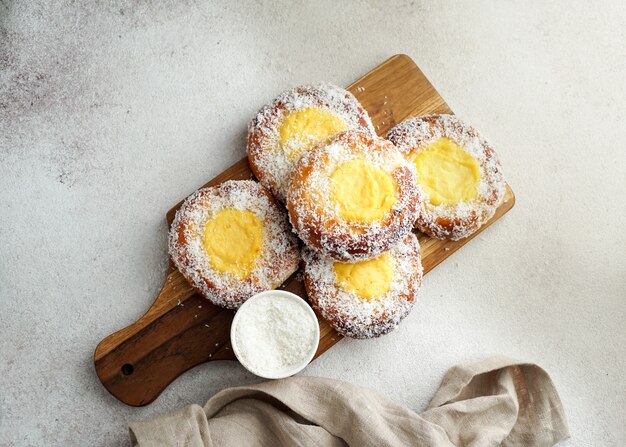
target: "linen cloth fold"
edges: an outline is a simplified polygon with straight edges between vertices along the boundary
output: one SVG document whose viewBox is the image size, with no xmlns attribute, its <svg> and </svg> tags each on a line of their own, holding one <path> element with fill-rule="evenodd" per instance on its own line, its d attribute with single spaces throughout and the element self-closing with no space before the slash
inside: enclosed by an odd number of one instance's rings
<svg viewBox="0 0 626 447">
<path fill-rule="evenodd" d="M 131 445 L 143 447 L 170 446 L 198 447 L 211 446 L 376 446 L 551 446 L 570 435 L 560 399 L 549 375 L 537 365 L 520 362 L 504 357 L 493 357 L 482 361 L 455 366 L 446 373 L 441 385 L 426 410 L 420 414 L 393 402 L 375 391 L 345 382 L 323 378 L 299 376 L 248 386 L 226 389 L 213 396 L 203 408 L 198 405 L 191 405 L 173 413 L 130 424 Z"/>
</svg>

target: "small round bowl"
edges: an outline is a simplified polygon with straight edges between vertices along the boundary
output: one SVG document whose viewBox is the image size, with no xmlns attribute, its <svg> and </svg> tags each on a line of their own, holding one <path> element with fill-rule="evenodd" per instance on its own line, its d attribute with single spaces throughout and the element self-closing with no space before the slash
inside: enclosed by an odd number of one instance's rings
<svg viewBox="0 0 626 447">
<path fill-rule="evenodd" d="M 319 324 L 315 313 L 309 304 L 299 296 L 287 291 L 279 290 L 270 290 L 256 294 L 244 302 L 237 311 L 231 325 L 230 338 L 233 351 L 239 362 L 250 372 L 260 377 L 268 379 L 277 379 L 289 377 L 296 374 L 304 369 L 312 360 L 317 350 L 319 344 L 320 334 Z M 275 296 L 281 299 L 290 299 L 303 306 L 315 322 L 315 341 L 306 357 L 297 366 L 287 370 L 276 371 L 272 373 L 256 371 L 251 365 L 246 364 L 241 355 L 240 349 L 237 343 L 236 332 L 240 318 L 251 305 L 254 301 L 268 297 L 269 296 Z"/>
</svg>

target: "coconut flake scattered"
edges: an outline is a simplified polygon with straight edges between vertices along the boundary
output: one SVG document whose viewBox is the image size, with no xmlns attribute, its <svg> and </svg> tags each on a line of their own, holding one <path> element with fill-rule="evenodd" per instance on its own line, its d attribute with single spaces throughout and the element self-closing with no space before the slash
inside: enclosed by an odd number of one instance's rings
<svg viewBox="0 0 626 447">
<path fill-rule="evenodd" d="M 299 159 L 296 170 L 292 175 L 288 191 L 287 202 L 290 220 L 299 237 L 311 248 L 321 251 L 323 255 L 345 262 L 355 262 L 375 257 L 403 239 L 411 230 L 422 207 L 421 189 L 417 185 L 414 168 L 389 141 L 359 131 L 344 131 L 318 144 Z M 332 199 L 330 177 L 337 167 L 352 160 L 362 160 L 391 175 L 396 185 L 396 202 L 382 219 L 371 222 L 348 221 L 341 214 L 338 206 Z"/>
<path fill-rule="evenodd" d="M 292 234 L 285 210 L 276 203 L 258 182 L 247 180 L 231 180 L 214 187 L 200 189 L 187 198 L 176 214 L 169 235 L 169 251 L 173 261 L 183 275 L 203 296 L 216 305 L 236 310 L 247 298 L 259 292 L 276 288 L 298 269 L 299 258 L 299 250 L 297 238 Z M 264 236 L 264 244 L 262 252 L 253 269 L 250 277 L 244 280 L 227 272 L 219 272 L 213 268 L 203 245 L 203 237 L 205 224 L 220 211 L 229 208 L 254 212 L 263 222 Z"/>
<path fill-rule="evenodd" d="M 473 201 L 450 204 L 431 205 L 427 194 L 420 186 L 424 199 L 424 212 L 418 217 L 417 225 L 420 230 L 435 238 L 457 240 L 467 237 L 473 233 L 492 217 L 503 199 L 505 191 L 505 184 L 499 159 L 493 147 L 476 129 L 453 115 L 443 114 L 410 118 L 402 122 L 389 131 L 387 137 L 405 155 L 421 150 L 442 137 L 455 141 L 478 162 L 481 176 L 478 186 L 477 196 Z"/>
<path fill-rule="evenodd" d="M 277 150 L 280 138 L 279 130 L 286 117 L 291 113 L 308 108 L 317 108 L 327 110 L 342 119 L 350 129 L 360 129 L 375 134 L 370 117 L 355 97 L 345 89 L 327 83 L 320 83 L 312 85 L 299 86 L 284 92 L 259 111 L 249 124 L 247 152 L 252 169 L 263 185 L 267 188 L 280 200 L 284 200 L 289 176 L 294 167 L 296 160 L 292 160 L 281 150 Z"/>
<path fill-rule="evenodd" d="M 303 258 L 305 266 L 305 283 L 309 299 L 316 310 L 340 333 L 345 336 L 360 339 L 377 337 L 385 334 L 394 329 L 411 310 L 422 281 L 423 270 L 421 262 L 419 243 L 415 235 L 411 233 L 404 240 L 392 247 L 389 251 L 394 267 L 390 290 L 386 294 L 368 300 L 359 296 L 353 291 L 346 291 L 339 283 L 333 268 L 334 261 L 308 248 L 303 248 Z"/>
</svg>

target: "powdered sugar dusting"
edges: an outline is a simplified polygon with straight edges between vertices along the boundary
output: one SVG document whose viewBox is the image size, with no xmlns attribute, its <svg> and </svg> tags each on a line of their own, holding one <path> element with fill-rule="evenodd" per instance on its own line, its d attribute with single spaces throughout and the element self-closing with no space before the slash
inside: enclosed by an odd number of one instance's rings
<svg viewBox="0 0 626 447">
<path fill-rule="evenodd" d="M 278 287 L 297 269 L 299 261 L 299 251 L 297 238 L 290 232 L 289 223 L 285 212 L 261 185 L 256 182 L 248 180 L 235 181 L 231 180 L 214 187 L 200 189 L 187 198 L 176 214 L 169 235 L 169 251 L 173 261 L 186 279 L 206 298 L 217 305 L 235 310 L 248 298 L 256 293 Z M 254 212 L 262 220 L 265 238 L 262 252 L 249 278 L 243 280 L 229 273 L 219 272 L 213 268 L 203 245 L 203 237 L 205 224 L 220 211 L 229 208 Z"/>
<path fill-rule="evenodd" d="M 279 200 L 284 200 L 289 176 L 294 167 L 296 161 L 289 158 L 283 151 L 278 148 L 280 138 L 279 129 L 286 117 L 291 113 L 311 107 L 327 110 L 342 119 L 350 129 L 359 129 L 375 134 L 374 129 L 368 114 L 355 97 L 345 89 L 330 84 L 321 83 L 313 85 L 300 86 L 284 92 L 276 98 L 273 102 L 262 108 L 249 124 L 247 152 L 252 170 L 263 185 L 271 191 Z"/>
<path fill-rule="evenodd" d="M 371 258 L 385 251 L 392 245 L 402 240 L 412 229 L 416 218 L 422 207 L 421 188 L 417 187 L 414 168 L 391 143 L 370 134 L 358 131 L 344 131 L 318 144 L 300 158 L 291 178 L 288 190 L 287 201 L 290 220 L 300 238 L 311 248 L 321 251 L 323 255 L 345 262 L 354 262 Z M 330 177 L 337 167 L 352 160 L 362 160 L 386 172 L 393 178 L 396 188 L 396 200 L 390 210 L 382 219 L 371 222 L 347 221 L 340 213 L 337 205 L 331 198 Z"/>
<path fill-rule="evenodd" d="M 441 204 L 436 206 L 431 204 L 426 193 L 420 188 L 425 199 L 424 211 L 418 218 L 416 224 L 420 230 L 435 238 L 456 240 L 464 238 L 472 234 L 493 216 L 505 194 L 505 184 L 500 163 L 496 152 L 486 139 L 474 128 L 453 115 L 443 114 L 409 118 L 390 130 L 386 137 L 403 153 L 407 155 L 421 150 L 442 137 L 446 137 L 456 142 L 478 162 L 481 176 L 478 186 L 477 197 L 472 201 L 453 204 Z"/>
<path fill-rule="evenodd" d="M 391 248 L 389 252 L 393 261 L 394 271 L 390 289 L 385 295 L 368 300 L 360 297 L 353 291 L 346 291 L 339 285 L 333 267 L 334 261 L 308 248 L 303 248 L 303 258 L 305 266 L 305 284 L 309 298 L 313 306 L 337 331 L 345 336 L 355 338 L 369 338 L 381 336 L 394 329 L 411 310 L 414 304 L 417 293 L 421 285 L 423 272 L 421 261 L 419 243 L 415 235 L 410 233 L 405 239 Z"/>
</svg>

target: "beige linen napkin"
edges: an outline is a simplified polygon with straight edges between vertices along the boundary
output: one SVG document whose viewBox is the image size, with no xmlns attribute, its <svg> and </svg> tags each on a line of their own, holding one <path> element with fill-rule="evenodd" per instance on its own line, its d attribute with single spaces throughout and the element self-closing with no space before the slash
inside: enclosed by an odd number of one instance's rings
<svg viewBox="0 0 626 447">
<path fill-rule="evenodd" d="M 459 365 L 450 369 L 426 411 L 419 414 L 391 401 L 375 391 L 344 382 L 322 378 L 298 376 L 249 386 L 226 389 L 212 397 L 204 407 L 192 405 L 170 414 L 130 424 L 130 434 L 133 445 L 142 447 L 163 446 L 201 447 L 206 446 L 270 446 L 285 445 L 308 446 L 498 446 L 551 446 L 570 435 L 560 399 L 548 374 L 536 365 L 519 362 L 503 357 L 494 357 L 475 363 Z"/>
</svg>

